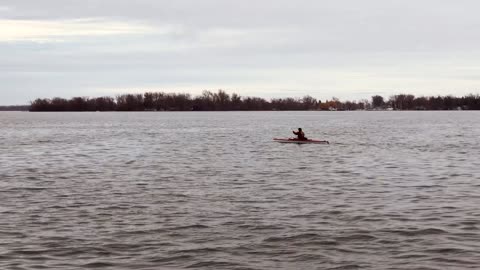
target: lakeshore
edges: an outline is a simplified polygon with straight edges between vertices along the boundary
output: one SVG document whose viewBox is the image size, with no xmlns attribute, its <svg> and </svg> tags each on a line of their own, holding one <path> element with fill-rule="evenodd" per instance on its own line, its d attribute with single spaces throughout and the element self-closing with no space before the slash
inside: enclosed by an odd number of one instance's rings
<svg viewBox="0 0 480 270">
<path fill-rule="evenodd" d="M 301 98 L 273 98 L 269 100 L 258 97 L 243 97 L 235 93 L 229 94 L 222 90 L 216 92 L 204 91 L 202 95 L 193 97 L 189 94 L 183 93 L 148 92 L 141 94 L 125 94 L 114 97 L 99 97 L 95 98 L 85 97 L 41 99 L 34 100 L 29 107 L 29 111 L 311 111 L 344 111 L 367 110 L 468 110 L 480 110 L 480 94 L 471 94 L 460 97 L 448 96 L 424 96 L 416 97 L 411 94 L 402 94 L 392 95 L 387 99 L 378 95 L 373 96 L 369 99 L 364 99 L 357 101 L 342 101 L 336 98 L 322 101 L 307 95 Z"/>
</svg>

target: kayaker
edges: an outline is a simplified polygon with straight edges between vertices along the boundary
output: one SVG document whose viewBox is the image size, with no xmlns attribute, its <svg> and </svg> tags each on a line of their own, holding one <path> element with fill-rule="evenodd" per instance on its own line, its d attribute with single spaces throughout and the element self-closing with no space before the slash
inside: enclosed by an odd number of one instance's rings
<svg viewBox="0 0 480 270">
<path fill-rule="evenodd" d="M 303 133 L 302 128 L 298 128 L 298 131 L 297 132 L 295 131 L 292 132 L 296 135 L 297 135 L 297 139 L 300 140 L 307 140 L 307 138 L 305 136 L 304 131 Z"/>
</svg>

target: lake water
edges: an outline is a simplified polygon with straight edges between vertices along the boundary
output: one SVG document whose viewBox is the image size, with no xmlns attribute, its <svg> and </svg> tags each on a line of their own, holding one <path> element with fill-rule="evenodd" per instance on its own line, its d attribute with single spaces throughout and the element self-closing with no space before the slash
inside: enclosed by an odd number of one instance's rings
<svg viewBox="0 0 480 270">
<path fill-rule="evenodd" d="M 480 112 L 225 112 L 49 113 L 0 112 L 0 269 L 11 269 L 293 269 L 480 269 Z M 330 140 L 330 145 L 303 145 L 274 143 L 272 137 L 292 137 L 291 130 L 302 127 L 309 138 Z"/>
</svg>

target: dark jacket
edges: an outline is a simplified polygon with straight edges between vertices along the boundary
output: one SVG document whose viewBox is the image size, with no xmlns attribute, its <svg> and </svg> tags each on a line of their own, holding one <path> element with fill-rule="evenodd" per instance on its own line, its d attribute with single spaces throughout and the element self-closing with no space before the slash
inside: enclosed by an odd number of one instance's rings
<svg viewBox="0 0 480 270">
<path fill-rule="evenodd" d="M 306 138 L 304 133 L 303 131 L 299 131 L 297 132 L 293 131 L 294 134 L 298 136 L 296 137 L 300 140 L 305 140 L 308 138 Z"/>
</svg>

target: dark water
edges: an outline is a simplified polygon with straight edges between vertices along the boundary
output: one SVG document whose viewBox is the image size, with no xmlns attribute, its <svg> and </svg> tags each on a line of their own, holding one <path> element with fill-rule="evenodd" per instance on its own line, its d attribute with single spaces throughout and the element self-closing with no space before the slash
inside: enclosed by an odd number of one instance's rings
<svg viewBox="0 0 480 270">
<path fill-rule="evenodd" d="M 480 269 L 480 112 L 295 112 L 153 113 L 0 113 L 0 269 L 333 269 Z M 331 145 L 285 145 L 272 142 L 272 137 L 289 137 L 292 128 L 303 127 L 308 137 L 329 140 Z"/>
</svg>

